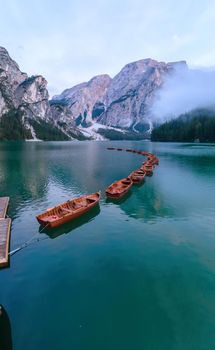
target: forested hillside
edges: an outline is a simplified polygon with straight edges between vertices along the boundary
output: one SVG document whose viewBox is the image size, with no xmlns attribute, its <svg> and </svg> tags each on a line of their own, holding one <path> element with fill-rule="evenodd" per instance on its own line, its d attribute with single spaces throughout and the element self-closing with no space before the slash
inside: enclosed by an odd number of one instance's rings
<svg viewBox="0 0 215 350">
<path fill-rule="evenodd" d="M 151 138 L 152 141 L 181 142 L 192 142 L 196 141 L 203 142 L 215 142 L 215 112 L 203 109 L 199 109 L 182 115 L 177 118 L 163 124 L 159 126 L 152 131 Z"/>
</svg>

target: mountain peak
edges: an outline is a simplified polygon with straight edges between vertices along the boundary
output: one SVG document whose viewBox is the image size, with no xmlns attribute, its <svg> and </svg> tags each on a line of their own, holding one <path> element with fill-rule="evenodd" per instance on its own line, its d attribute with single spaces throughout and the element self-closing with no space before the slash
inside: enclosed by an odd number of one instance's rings
<svg viewBox="0 0 215 350">
<path fill-rule="evenodd" d="M 111 77 L 107 74 L 100 74 L 102 75 L 97 75 L 90 79 L 87 83 L 87 85 L 96 84 L 102 85 L 103 84 L 109 84 L 111 80 Z"/>
<path fill-rule="evenodd" d="M 9 53 L 8 52 L 4 47 L 0 46 L 0 53 L 3 53 L 8 55 L 9 57 Z"/>
<path fill-rule="evenodd" d="M 146 131 L 150 123 L 145 119 L 156 91 L 161 87 L 167 73 L 172 72 L 177 66 L 187 66 L 185 61 L 167 63 L 158 61 L 151 58 L 146 58 L 126 64 L 116 76 L 112 79 L 106 74 L 95 76 L 87 82 L 75 86 L 62 92 L 62 94 L 53 98 L 54 101 L 63 103 L 63 108 L 67 108 L 67 115 L 75 120 L 78 125 L 87 127 L 97 120 L 106 125 L 117 127 L 132 129 L 136 131 L 144 129 Z M 71 113 L 68 114 L 68 107 Z"/>
</svg>

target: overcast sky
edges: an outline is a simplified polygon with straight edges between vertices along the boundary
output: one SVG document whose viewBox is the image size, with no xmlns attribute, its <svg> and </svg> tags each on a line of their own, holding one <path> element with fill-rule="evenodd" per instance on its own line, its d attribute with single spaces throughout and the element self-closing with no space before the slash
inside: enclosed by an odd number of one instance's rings
<svg viewBox="0 0 215 350">
<path fill-rule="evenodd" d="M 18 63 L 21 69 L 29 74 L 42 74 L 48 81 L 48 87 L 51 95 L 57 93 L 78 83 L 89 80 L 94 75 L 106 73 L 113 77 L 127 63 L 144 58 L 150 57 L 162 61 L 186 60 L 189 66 L 215 66 L 215 0 L 182 0 L 178 1 L 170 0 L 65 0 L 0 0 L 0 11 L 1 15 L 0 28 L 0 46 L 4 46 Z"/>
</svg>

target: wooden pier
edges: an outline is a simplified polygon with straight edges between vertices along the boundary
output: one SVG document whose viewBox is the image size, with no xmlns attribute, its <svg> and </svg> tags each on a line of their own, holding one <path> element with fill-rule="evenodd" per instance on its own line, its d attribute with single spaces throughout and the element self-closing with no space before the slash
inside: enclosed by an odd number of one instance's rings
<svg viewBox="0 0 215 350">
<path fill-rule="evenodd" d="M 9 197 L 0 197 L 0 219 L 5 218 L 7 210 L 9 203 Z"/>
<path fill-rule="evenodd" d="M 10 237 L 11 220 L 10 218 L 6 218 L 4 219 L 0 219 L 0 267 L 4 267 L 8 265 L 8 256 Z"/>
<path fill-rule="evenodd" d="M 10 218 L 6 218 L 7 209 L 9 204 L 9 197 L 0 197 L 0 268 L 8 265 L 8 254 L 9 250 L 10 236 L 11 220 Z"/>
</svg>

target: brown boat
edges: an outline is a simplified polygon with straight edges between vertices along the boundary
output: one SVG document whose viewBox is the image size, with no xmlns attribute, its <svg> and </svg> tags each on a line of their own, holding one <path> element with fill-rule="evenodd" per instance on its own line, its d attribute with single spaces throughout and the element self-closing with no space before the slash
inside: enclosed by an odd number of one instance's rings
<svg viewBox="0 0 215 350">
<path fill-rule="evenodd" d="M 141 168 L 139 169 L 141 169 L 145 172 L 147 176 L 149 176 L 153 174 L 153 165 L 149 164 L 150 163 L 147 163 L 143 164 Z"/>
<path fill-rule="evenodd" d="M 142 168 L 146 174 L 146 176 L 151 176 L 153 174 L 153 170 L 148 168 L 146 169 L 147 168 Z"/>
<path fill-rule="evenodd" d="M 153 162 L 152 162 L 148 160 L 144 162 L 143 161 L 143 166 L 145 167 L 152 168 L 150 167 L 154 168 L 154 166 Z"/>
<path fill-rule="evenodd" d="M 98 204 L 101 196 L 101 192 L 97 192 L 92 194 L 79 197 L 65 202 L 55 207 L 49 209 L 44 212 L 36 217 L 39 223 L 44 226 L 51 228 L 59 226 L 65 223 L 73 220 L 79 217 L 87 212 Z"/>
<path fill-rule="evenodd" d="M 148 160 L 152 162 L 156 165 L 160 164 L 159 163 L 159 160 L 158 159 L 154 154 L 150 153 L 148 153 L 148 157 L 147 155 Z"/>
<path fill-rule="evenodd" d="M 107 150 L 115 150 L 115 148 L 113 147 L 107 147 Z"/>
<path fill-rule="evenodd" d="M 148 156 L 148 152 L 141 151 L 143 152 L 140 153 L 144 156 Z"/>
<path fill-rule="evenodd" d="M 123 149 L 121 148 L 116 148 L 117 151 L 123 151 Z"/>
<path fill-rule="evenodd" d="M 148 162 L 154 165 L 154 166 L 159 164 L 159 162 L 157 158 L 158 157 L 148 157 Z"/>
<path fill-rule="evenodd" d="M 149 167 L 155 168 L 155 163 L 154 162 L 150 160 L 151 161 L 147 161 L 149 162 L 145 165 Z"/>
<path fill-rule="evenodd" d="M 144 179 L 146 174 L 144 170 L 140 169 L 137 170 L 132 172 L 129 176 L 134 184 L 136 184 L 141 183 Z"/>
<path fill-rule="evenodd" d="M 155 156 L 153 156 L 153 158 L 152 156 L 150 160 L 156 165 L 160 164 L 159 163 L 159 161 L 157 157 Z"/>
<path fill-rule="evenodd" d="M 120 198 L 126 194 L 129 190 L 131 187 L 133 183 L 131 179 L 132 178 L 127 177 L 119 180 L 113 183 L 106 189 L 106 193 L 107 197 L 112 198 Z"/>
</svg>

